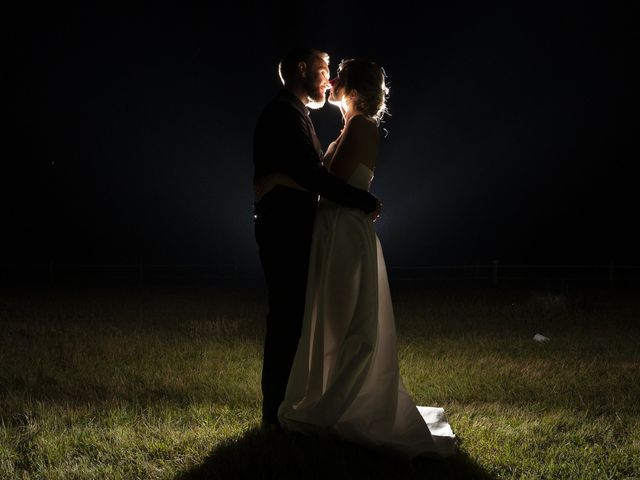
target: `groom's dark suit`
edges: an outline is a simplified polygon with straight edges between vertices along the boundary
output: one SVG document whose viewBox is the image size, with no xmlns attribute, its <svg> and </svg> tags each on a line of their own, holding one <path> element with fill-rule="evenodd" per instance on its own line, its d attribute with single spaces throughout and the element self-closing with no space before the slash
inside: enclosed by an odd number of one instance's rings
<svg viewBox="0 0 640 480">
<path fill-rule="evenodd" d="M 377 201 L 371 194 L 348 185 L 343 181 L 328 173 L 321 163 L 322 151 L 309 116 L 309 111 L 298 98 L 286 90 L 282 90 L 264 109 L 257 123 L 254 135 L 254 181 L 271 173 L 282 173 L 288 175 L 308 191 L 302 191 L 278 185 L 255 205 L 255 233 L 268 290 L 269 310 L 267 319 L 262 378 L 263 406 L 263 422 L 276 424 L 278 407 L 283 400 L 290 371 L 299 340 L 304 312 L 307 275 L 312 230 L 319 195 L 342 205 L 371 213 L 377 208 Z"/>
</svg>

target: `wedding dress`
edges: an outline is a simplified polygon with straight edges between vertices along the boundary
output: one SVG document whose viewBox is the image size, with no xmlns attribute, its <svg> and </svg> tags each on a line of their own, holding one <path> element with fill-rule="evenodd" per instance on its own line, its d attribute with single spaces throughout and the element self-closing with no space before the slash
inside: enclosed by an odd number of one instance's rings
<svg viewBox="0 0 640 480">
<path fill-rule="evenodd" d="M 319 205 L 314 227 L 309 269 L 305 313 L 300 341 L 288 382 L 285 398 L 279 409 L 279 421 L 285 430 L 312 433 L 332 433 L 343 439 L 413 457 L 421 454 L 446 456 L 455 453 L 455 437 L 442 408 L 416 406 L 407 392 L 400 376 L 396 348 L 396 331 L 386 269 L 380 244 L 369 217 L 359 210 L 344 208 L 322 198 Z M 347 183 L 368 191 L 374 173 L 363 164 L 359 164 Z"/>
</svg>

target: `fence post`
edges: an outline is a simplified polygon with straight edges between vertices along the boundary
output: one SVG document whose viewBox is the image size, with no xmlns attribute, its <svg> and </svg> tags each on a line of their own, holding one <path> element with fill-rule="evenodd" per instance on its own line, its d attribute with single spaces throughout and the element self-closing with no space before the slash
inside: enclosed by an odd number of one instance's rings
<svg viewBox="0 0 640 480">
<path fill-rule="evenodd" d="M 498 280 L 498 269 L 499 261 L 495 258 L 492 263 L 492 276 L 493 284 L 497 286 Z"/>
</svg>

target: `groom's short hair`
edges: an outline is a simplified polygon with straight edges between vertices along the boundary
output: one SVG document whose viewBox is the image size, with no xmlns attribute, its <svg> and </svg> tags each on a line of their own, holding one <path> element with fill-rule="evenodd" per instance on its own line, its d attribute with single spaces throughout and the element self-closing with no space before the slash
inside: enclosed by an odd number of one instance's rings
<svg viewBox="0 0 640 480">
<path fill-rule="evenodd" d="M 319 57 L 329 63 L 329 55 L 316 49 L 299 47 L 296 47 L 288 52 L 282 59 L 279 64 L 279 75 L 282 82 L 285 85 L 289 84 L 298 77 L 298 65 L 301 61 L 311 65 L 316 57 Z"/>
</svg>

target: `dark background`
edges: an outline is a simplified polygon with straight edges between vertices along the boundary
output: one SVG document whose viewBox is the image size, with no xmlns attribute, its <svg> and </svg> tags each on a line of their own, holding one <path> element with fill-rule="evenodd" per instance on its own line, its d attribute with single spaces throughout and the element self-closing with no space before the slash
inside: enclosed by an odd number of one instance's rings
<svg viewBox="0 0 640 480">
<path fill-rule="evenodd" d="M 103 7 L 8 10 L 2 22 L 7 36 L 3 68 L 2 245 L 0 264 L 71 263 L 258 263 L 252 227 L 251 136 L 259 111 L 280 86 L 276 70 L 278 60 L 293 45 L 306 45 L 328 51 L 333 75 L 341 58 L 370 58 L 385 68 L 391 93 L 384 141 L 373 190 L 384 202 L 383 218 L 376 224 L 389 264 L 402 266 L 486 263 L 498 258 L 503 263 L 638 263 L 637 209 L 638 171 L 638 30 L 631 10 L 619 11 L 603 2 L 598 7 L 575 3 L 502 7 L 453 5 L 443 8 L 389 2 L 385 5 L 272 3 L 258 6 L 237 2 L 204 8 L 166 7 L 116 9 Z M 311 114 L 325 147 L 342 128 L 339 112 L 329 105 Z"/>
</svg>

